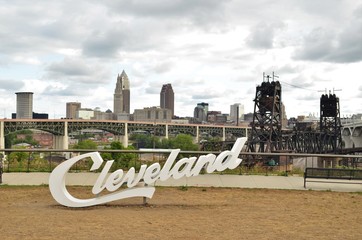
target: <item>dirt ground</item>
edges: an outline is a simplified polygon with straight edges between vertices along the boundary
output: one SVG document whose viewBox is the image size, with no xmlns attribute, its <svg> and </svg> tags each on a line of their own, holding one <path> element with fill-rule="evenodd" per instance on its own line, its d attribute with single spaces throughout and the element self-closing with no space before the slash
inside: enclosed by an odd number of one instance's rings
<svg viewBox="0 0 362 240">
<path fill-rule="evenodd" d="M 362 239 L 362 193 L 346 193 L 311 191 L 255 189 L 207 188 L 157 188 L 155 193 L 148 206 L 142 205 L 142 198 L 136 198 L 118 201 L 104 205 L 78 209 L 72 209 L 58 205 L 51 196 L 48 187 L 44 186 L 36 187 L 18 187 L 0 186 L 0 239 Z M 71 187 L 69 191 L 79 196 L 88 196 L 89 187 Z"/>
</svg>

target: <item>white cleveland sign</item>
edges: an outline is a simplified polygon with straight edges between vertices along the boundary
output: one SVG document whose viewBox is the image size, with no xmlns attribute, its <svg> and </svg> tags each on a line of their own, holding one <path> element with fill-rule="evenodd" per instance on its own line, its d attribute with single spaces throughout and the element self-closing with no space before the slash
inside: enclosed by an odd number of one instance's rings
<svg viewBox="0 0 362 240">
<path fill-rule="evenodd" d="M 156 180 L 164 181 L 170 178 L 179 179 L 183 177 L 190 177 L 199 175 L 201 170 L 204 168 L 208 174 L 217 171 L 223 171 L 227 169 L 235 169 L 243 160 L 238 158 L 242 148 L 246 141 L 246 137 L 242 138 L 238 138 L 233 147 L 230 151 L 223 151 L 217 156 L 213 154 L 201 155 L 197 160 L 197 157 L 183 158 L 175 162 L 177 156 L 180 151 L 179 149 L 171 150 L 170 155 L 162 168 L 159 163 L 155 163 L 149 166 L 143 164 L 137 174 L 133 167 L 126 172 L 121 169 L 119 169 L 110 174 L 108 174 L 114 160 L 107 161 L 104 166 L 92 189 L 92 193 L 96 195 L 106 189 L 112 193 L 87 199 L 79 199 L 72 196 L 66 189 L 65 180 L 66 174 L 73 165 L 84 158 L 90 157 L 93 162 L 90 172 L 100 168 L 103 162 L 102 158 L 98 152 L 87 153 L 70 159 L 57 166 L 52 172 L 49 179 L 49 185 L 50 191 L 54 199 L 60 204 L 70 207 L 84 207 L 107 203 L 115 200 L 133 197 L 144 197 L 151 198 L 155 191 L 155 187 L 147 185 L 153 185 Z M 116 191 L 124 184 L 127 184 L 128 189 Z M 143 179 L 145 186 L 140 187 L 136 185 Z"/>
</svg>

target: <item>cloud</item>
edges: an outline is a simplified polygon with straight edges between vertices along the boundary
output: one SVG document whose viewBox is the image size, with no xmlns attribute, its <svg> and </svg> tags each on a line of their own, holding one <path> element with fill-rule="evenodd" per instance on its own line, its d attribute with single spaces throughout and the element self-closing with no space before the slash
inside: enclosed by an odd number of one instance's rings
<svg viewBox="0 0 362 240">
<path fill-rule="evenodd" d="M 249 47 L 257 49 L 269 49 L 274 47 L 274 42 L 276 35 L 277 31 L 278 31 L 284 28 L 284 24 L 281 22 L 268 23 L 264 22 L 260 22 L 250 30 L 250 34 L 249 35 L 246 39 L 246 43 Z"/>
<path fill-rule="evenodd" d="M 296 100 L 301 101 L 307 101 L 316 102 L 314 103 L 319 104 L 320 98 L 320 94 L 319 94 L 316 92 L 302 92 L 304 93 L 297 94 L 295 97 Z"/>
<path fill-rule="evenodd" d="M 148 87 L 145 89 L 145 93 L 150 94 L 160 94 L 161 87 Z"/>
<path fill-rule="evenodd" d="M 63 59 L 63 61 L 50 63 L 50 65 L 46 67 L 46 73 L 43 79 L 57 80 L 61 80 L 73 84 L 76 82 L 79 82 L 89 84 L 97 84 L 108 83 L 110 77 L 110 71 L 109 67 L 105 64 L 97 61 L 86 61 L 81 58 L 69 58 L 67 57 Z"/>
<path fill-rule="evenodd" d="M 0 89 L 10 92 L 16 91 L 20 91 L 21 89 L 24 85 L 23 81 L 21 81 L 13 79 L 0 79 Z"/>
<path fill-rule="evenodd" d="M 102 57 L 109 58 L 113 58 L 118 56 L 119 52 L 126 41 L 127 41 L 128 37 L 126 32 L 114 31 L 109 30 L 105 32 L 95 32 L 89 35 L 82 45 L 83 49 L 83 54 L 86 56 L 104 58 Z"/>
<path fill-rule="evenodd" d="M 193 93 L 192 91 L 189 93 L 192 97 L 192 99 L 200 101 L 202 100 L 203 101 L 207 100 L 210 101 L 213 99 L 218 98 L 220 98 L 226 95 L 222 92 L 205 89 L 206 90 L 201 91 L 199 90 L 195 90 Z"/>
<path fill-rule="evenodd" d="M 132 18 L 161 19 L 165 19 L 168 21 L 176 22 L 184 27 L 192 26 L 196 26 L 208 29 L 212 28 L 212 26 L 219 25 L 224 22 L 222 20 L 224 17 L 224 11 L 226 4 L 230 1 L 208 0 L 196 0 L 190 1 L 176 0 L 174 1 L 162 0 L 146 1 L 130 0 L 117 1 L 107 0 L 103 3 L 108 7 L 109 11 L 116 15 L 127 15 Z"/>
<path fill-rule="evenodd" d="M 268 0 L 252 1 L 186 0 L 159 0 L 151 1 L 141 0 L 97 1 L 93 0 L 65 1 L 45 1 L 35 0 L 25 5 L 23 0 L 5 1 L 0 5 L 0 68 L 1 72 L 0 89 L 3 98 L 11 91 L 7 99 L 15 99 L 13 91 L 34 91 L 37 95 L 42 94 L 51 101 L 55 100 L 63 106 L 50 108 L 64 110 L 63 101 L 81 100 L 85 106 L 96 103 L 105 97 L 108 105 L 112 104 L 116 75 L 124 69 L 130 78 L 132 108 L 159 104 L 159 94 L 163 83 L 171 83 L 175 93 L 175 105 L 182 107 L 183 112 L 192 111 L 197 102 L 206 101 L 218 108 L 228 111 L 230 104 L 241 101 L 245 106 L 252 105 L 256 84 L 261 84 L 263 71 L 269 74 L 274 70 L 282 83 L 284 100 L 290 110 L 295 112 L 302 111 L 292 105 L 297 94 L 305 96 L 313 90 L 322 90 L 326 86 L 342 88 L 345 81 L 350 86 L 358 86 L 358 65 L 362 58 L 362 6 L 353 0 L 335 0 L 305 1 L 290 0 L 272 1 Z M 355 87 L 352 94 L 356 96 L 359 92 Z"/>
<path fill-rule="evenodd" d="M 327 27 L 319 27 L 315 28 L 308 34 L 304 36 L 302 44 L 294 53 L 294 59 L 301 60 L 340 63 L 349 63 L 362 61 L 362 11 L 362 7 L 360 5 L 354 12 L 348 24 L 343 25 L 341 29 L 335 26 Z"/>
</svg>

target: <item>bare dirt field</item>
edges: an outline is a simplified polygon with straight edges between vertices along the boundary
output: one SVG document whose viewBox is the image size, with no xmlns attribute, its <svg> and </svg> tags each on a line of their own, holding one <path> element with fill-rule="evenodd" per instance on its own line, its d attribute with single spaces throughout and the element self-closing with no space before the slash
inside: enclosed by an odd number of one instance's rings
<svg viewBox="0 0 362 240">
<path fill-rule="evenodd" d="M 362 239 L 362 193 L 346 193 L 311 191 L 298 191 L 258 189 L 194 188 L 158 188 L 147 206 L 142 205 L 142 198 L 136 198 L 118 201 L 104 205 L 78 209 L 73 209 L 61 206 L 55 202 L 46 186 L 34 187 L 18 187 L 0 186 L 0 239 Z M 70 187 L 70 192 L 75 193 L 79 196 L 88 196 L 89 187 Z"/>
</svg>

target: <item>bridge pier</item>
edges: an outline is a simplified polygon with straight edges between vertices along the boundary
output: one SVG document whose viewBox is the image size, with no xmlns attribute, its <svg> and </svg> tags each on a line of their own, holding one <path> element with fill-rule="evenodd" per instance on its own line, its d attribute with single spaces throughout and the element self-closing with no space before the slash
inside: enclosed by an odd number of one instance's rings
<svg viewBox="0 0 362 240">
<path fill-rule="evenodd" d="M 166 124 L 165 127 L 165 139 L 168 139 L 169 138 L 168 131 L 168 124 Z"/>
<path fill-rule="evenodd" d="M 69 149 L 68 144 L 68 136 L 53 136 L 53 148 L 56 149 L 61 149 L 65 150 Z"/>
<path fill-rule="evenodd" d="M 129 143 L 128 140 L 128 123 L 125 123 L 124 135 L 119 137 L 123 138 L 121 139 L 122 145 L 126 148 L 127 148 Z"/>
<path fill-rule="evenodd" d="M 223 127 L 222 130 L 222 141 L 225 141 L 226 140 L 226 136 L 225 127 Z"/>
<path fill-rule="evenodd" d="M 196 133 L 195 142 L 198 143 L 199 143 L 200 139 L 199 138 L 199 126 L 196 126 Z"/>
<path fill-rule="evenodd" d="M 342 134 L 342 140 L 343 140 L 345 144 L 344 148 L 353 148 L 352 133 L 353 130 L 351 128 L 347 127 L 343 129 Z"/>
<path fill-rule="evenodd" d="M 5 149 L 5 140 L 4 127 L 4 123 L 2 120 L 0 123 L 0 149 Z"/>
<path fill-rule="evenodd" d="M 53 148 L 56 149 L 61 149 L 68 150 L 69 148 L 69 142 L 68 137 L 69 139 L 68 132 L 68 122 L 65 122 L 64 125 L 64 131 L 63 135 L 58 135 L 60 136 L 55 135 L 53 138 Z"/>
<path fill-rule="evenodd" d="M 345 144 L 344 148 L 358 148 L 362 147 L 362 127 L 360 126 L 349 126 L 344 128 L 342 132 L 342 140 L 343 140 Z"/>
</svg>

